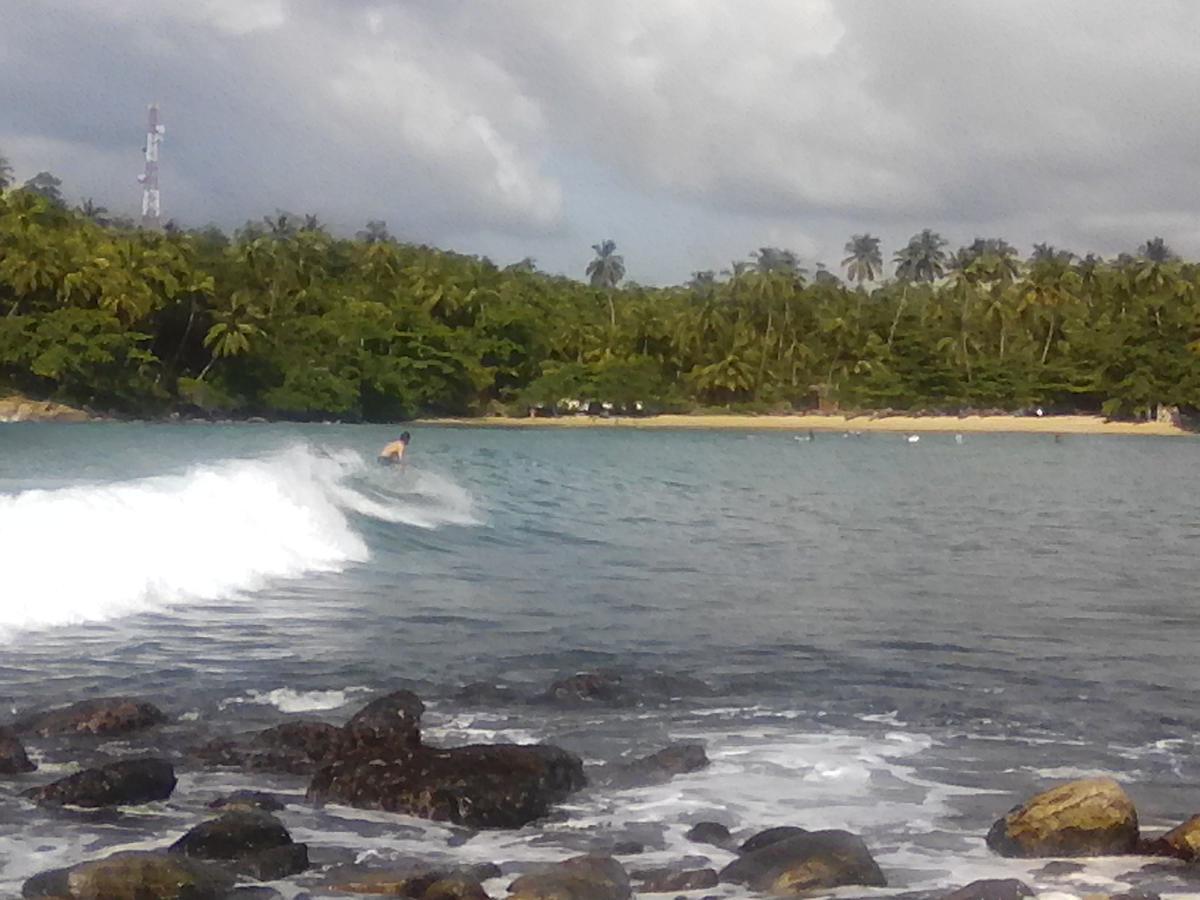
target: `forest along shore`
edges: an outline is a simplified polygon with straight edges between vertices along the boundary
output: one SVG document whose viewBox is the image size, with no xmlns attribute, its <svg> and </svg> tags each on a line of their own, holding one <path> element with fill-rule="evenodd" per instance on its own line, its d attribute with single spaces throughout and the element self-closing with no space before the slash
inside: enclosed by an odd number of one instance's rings
<svg viewBox="0 0 1200 900">
<path fill-rule="evenodd" d="M 1126 422 L 1085 415 L 1033 416 L 986 415 L 982 416 L 891 416 L 881 417 L 807 414 L 768 416 L 728 414 L 705 414 L 693 415 L 665 414 L 656 416 L 632 417 L 571 416 L 524 418 L 449 418 L 420 420 L 414 424 L 474 427 L 585 427 L 762 430 L 780 430 L 848 433 L 1027 433 L 1168 436 L 1185 436 L 1193 433 L 1171 422 Z"/>
</svg>

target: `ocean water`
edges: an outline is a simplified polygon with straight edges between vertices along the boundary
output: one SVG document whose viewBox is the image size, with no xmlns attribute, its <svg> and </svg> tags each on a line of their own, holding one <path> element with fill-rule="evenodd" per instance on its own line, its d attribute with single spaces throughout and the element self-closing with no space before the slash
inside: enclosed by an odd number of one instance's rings
<svg viewBox="0 0 1200 900">
<path fill-rule="evenodd" d="M 45 424 L 0 425 L 0 723 L 13 713 L 115 692 L 150 698 L 176 719 L 159 739 L 170 753 L 208 738 L 308 716 L 340 722 L 377 692 L 408 686 L 426 698 L 429 741 L 553 740 L 598 766 L 687 738 L 705 742 L 712 766 L 653 788 L 585 791 L 537 827 L 475 835 L 405 817 L 303 804 L 304 780 L 184 768 L 172 800 L 104 816 L 39 812 L 16 794 L 73 768 L 79 747 L 43 749 L 41 772 L 0 782 L 0 896 L 12 896 L 31 873 L 121 848 L 160 845 L 195 823 L 216 793 L 238 787 L 270 787 L 291 800 L 283 821 L 324 862 L 412 858 L 501 862 L 507 875 L 532 863 L 635 839 L 646 851 L 622 860 L 632 869 L 688 860 L 721 866 L 731 854 L 683 838 L 692 823 L 715 818 L 742 836 L 776 824 L 849 828 L 864 837 L 891 882 L 879 895 L 955 887 L 979 877 L 1023 877 L 1050 898 L 1127 886 L 1141 859 L 1093 860 L 1075 875 L 1042 875 L 1043 863 L 993 857 L 982 842 L 990 822 L 1031 792 L 1085 774 L 1111 773 L 1132 793 L 1146 830 L 1169 827 L 1200 810 L 1200 779 L 1196 593 L 1200 443 L 1190 439 L 984 435 L 922 437 L 818 435 L 812 442 L 777 433 L 417 428 L 405 468 L 378 467 L 372 457 L 392 431 L 372 426 Z M 459 686 L 486 679 L 532 695 L 560 676 L 593 669 L 620 671 L 630 683 L 653 671 L 702 679 L 712 692 L 620 708 L 474 703 L 454 699 Z M 1171 873 L 1156 876 L 1164 896 L 1200 896 L 1198 883 Z M 136 737 L 98 748 L 109 757 L 148 750 Z M 286 896 L 318 888 L 296 879 L 280 886 Z"/>
</svg>

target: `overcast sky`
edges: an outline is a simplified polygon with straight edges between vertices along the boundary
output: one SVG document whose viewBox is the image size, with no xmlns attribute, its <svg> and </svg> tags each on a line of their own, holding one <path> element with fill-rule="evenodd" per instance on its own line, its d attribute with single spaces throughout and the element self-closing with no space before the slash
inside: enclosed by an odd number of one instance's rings
<svg viewBox="0 0 1200 900">
<path fill-rule="evenodd" d="M 351 233 L 369 219 L 384 219 L 397 236 L 512 262 L 529 254 L 545 269 L 580 276 L 598 240 L 615 239 L 632 278 L 646 283 L 683 282 L 693 270 L 723 268 L 761 245 L 782 246 L 837 268 L 851 232 L 880 234 L 887 257 L 915 230 L 932 226 L 957 245 L 978 236 L 1003 236 L 1026 251 L 1035 240 L 1113 255 L 1160 233 L 1179 253 L 1200 258 L 1200 4 L 1185 2 L 879 0 L 192 0 L 5 0 L 0 15 L 0 148 L 22 180 L 45 168 L 60 176 L 70 199 L 92 196 L 117 213 L 137 210 L 145 106 L 157 100 L 167 129 L 161 168 L 164 215 L 189 226 L 215 222 L 229 228 L 277 209 L 317 213 L 339 232 Z"/>
</svg>

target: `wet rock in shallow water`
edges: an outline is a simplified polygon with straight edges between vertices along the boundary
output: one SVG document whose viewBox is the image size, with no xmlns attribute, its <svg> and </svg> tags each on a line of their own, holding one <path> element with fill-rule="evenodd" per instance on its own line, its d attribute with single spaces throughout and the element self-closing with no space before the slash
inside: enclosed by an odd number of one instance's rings
<svg viewBox="0 0 1200 900">
<path fill-rule="evenodd" d="M 509 900 L 628 900 L 632 895 L 629 879 L 623 867 L 611 857 L 588 855 L 572 858 L 550 867 L 523 875 L 515 880 L 509 887 Z"/>
<path fill-rule="evenodd" d="M 1085 866 L 1079 863 L 1060 860 L 1056 860 L 1045 865 L 1034 874 L 1039 877 L 1059 877 L 1077 874 L 1085 871 Z"/>
<path fill-rule="evenodd" d="M 581 672 L 552 683 L 541 699 L 545 701 L 563 705 L 576 705 L 593 704 L 623 707 L 636 705 L 638 698 L 635 692 L 625 686 L 620 675 L 613 673 L 591 672 Z"/>
<path fill-rule="evenodd" d="M 225 900 L 234 885 L 234 877 L 219 867 L 186 857 L 151 851 L 120 852 L 104 859 L 84 863 L 68 868 L 41 873 L 25 882 L 21 895 L 26 898 L 54 898 L 58 900 L 211 900 Z"/>
<path fill-rule="evenodd" d="M 613 856 L 630 855 L 638 855 L 645 852 L 645 845 L 637 841 L 620 841 L 613 845 L 611 853 Z"/>
<path fill-rule="evenodd" d="M 336 802 L 367 809 L 382 809 L 479 828 L 517 828 L 547 815 L 551 806 L 585 785 L 581 761 L 576 756 L 552 745 L 474 745 L 446 750 L 418 747 L 397 759 L 381 759 L 367 752 L 348 756 L 318 770 L 308 788 L 308 798 L 317 802 Z"/>
<path fill-rule="evenodd" d="M 984 879 L 978 880 L 945 895 L 943 900 L 1019 900 L 1035 896 L 1035 891 L 1019 879 Z"/>
<path fill-rule="evenodd" d="M 0 775 L 13 775 L 26 773 L 36 770 L 36 765 L 30 761 L 21 742 L 11 730 L 0 727 Z"/>
<path fill-rule="evenodd" d="M 688 830 L 685 836 L 689 841 L 725 848 L 731 846 L 733 839 L 728 827 L 720 823 L 707 821 L 698 823 Z"/>
<path fill-rule="evenodd" d="M 125 734 L 166 722 L 168 718 L 153 704 L 135 698 L 112 697 L 82 701 L 64 707 L 22 717 L 12 724 L 13 731 L 20 734 L 32 733 L 44 737 L 76 734 L 106 736 Z"/>
<path fill-rule="evenodd" d="M 709 765 L 704 746 L 696 742 L 678 742 L 646 757 L 627 763 L 614 764 L 601 771 L 600 779 L 603 783 L 619 788 L 650 785 L 663 783 L 675 776 L 703 769 Z"/>
<path fill-rule="evenodd" d="M 211 801 L 208 805 L 209 809 L 250 811 L 257 810 L 269 812 L 282 811 L 286 805 L 274 795 L 266 792 L 251 790 L 237 790 Z"/>
<path fill-rule="evenodd" d="M 343 730 L 344 746 L 347 752 L 356 748 L 382 745 L 389 748 L 405 749 L 417 746 L 420 742 L 419 723 L 425 708 L 423 703 L 412 691 L 400 690 L 374 700 L 357 713 L 348 721 Z"/>
<path fill-rule="evenodd" d="M 664 893 L 704 889 L 715 887 L 718 883 L 718 873 L 712 868 L 686 869 L 665 868 L 640 870 L 631 873 L 634 880 L 638 882 L 637 889 L 638 893 Z"/>
<path fill-rule="evenodd" d="M 1159 837 L 1143 841 L 1138 850 L 1142 853 L 1148 855 L 1166 856 L 1189 861 L 1200 859 L 1200 815 L 1192 817 Z"/>
<path fill-rule="evenodd" d="M 295 843 L 282 823 L 269 813 L 258 811 L 231 811 L 217 818 L 197 825 L 171 845 L 170 852 L 197 858 L 232 862 L 235 871 L 263 880 L 272 880 L 304 871 L 308 867 L 307 846 Z"/>
<path fill-rule="evenodd" d="M 759 832 L 749 838 L 740 845 L 737 851 L 741 854 L 745 854 L 760 850 L 774 843 L 790 838 L 810 833 L 805 829 L 794 826 L 776 826 Z"/>
<path fill-rule="evenodd" d="M 201 747 L 193 753 L 204 764 L 212 766 L 230 766 L 259 771 L 293 774 L 308 774 L 336 753 L 343 737 L 342 730 L 336 726 L 317 721 L 302 720 L 282 724 L 260 732 L 244 743 L 227 739 L 216 739 Z"/>
<path fill-rule="evenodd" d="M 1110 778 L 1093 778 L 1075 781 L 1036 795 L 1024 804 L 1013 809 L 993 825 L 987 836 L 987 844 L 994 851 L 1005 857 L 1077 857 L 1134 853 L 1138 844 L 1138 819 L 1133 803 L 1118 784 Z"/>
<path fill-rule="evenodd" d="M 861 838 L 840 829 L 802 833 L 774 842 L 741 856 L 720 872 L 720 881 L 748 885 L 752 890 L 775 895 L 792 895 L 819 888 L 829 888 L 847 885 L 886 886 L 886 880 Z"/>
<path fill-rule="evenodd" d="M 413 863 L 409 865 L 384 869 L 372 869 L 357 865 L 345 866 L 328 874 L 326 888 L 333 892 L 372 895 L 401 896 L 423 900 L 484 900 L 487 896 L 480 883 L 484 879 L 499 876 L 499 868 L 490 863 L 459 869 L 450 869 Z"/>
<path fill-rule="evenodd" d="M 124 760 L 94 769 L 84 770 L 44 786 L 25 791 L 22 795 L 41 805 L 69 805 L 89 808 L 138 804 L 168 799 L 174 789 L 176 781 L 172 765 L 165 760 L 149 758 Z"/>
</svg>

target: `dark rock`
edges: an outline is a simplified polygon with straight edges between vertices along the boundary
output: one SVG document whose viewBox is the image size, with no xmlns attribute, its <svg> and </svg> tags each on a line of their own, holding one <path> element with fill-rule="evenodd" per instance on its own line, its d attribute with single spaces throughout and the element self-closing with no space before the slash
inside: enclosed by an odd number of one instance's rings
<svg viewBox="0 0 1200 900">
<path fill-rule="evenodd" d="M 664 893 L 704 889 L 718 886 L 718 873 L 712 868 L 686 869 L 658 868 L 632 872 L 632 878 L 639 882 L 637 891 L 643 893 Z"/>
<path fill-rule="evenodd" d="M 78 734 L 108 736 L 128 733 L 166 722 L 168 718 L 153 704 L 133 698 L 112 697 L 83 701 L 64 707 L 22 717 L 13 724 L 12 729 L 19 734 L 33 733 L 43 737 Z"/>
<path fill-rule="evenodd" d="M 30 761 L 21 742 L 11 730 L 0 727 L 0 775 L 13 775 L 26 773 L 36 770 L 36 765 Z"/>
<path fill-rule="evenodd" d="M 489 900 L 489 896 L 484 889 L 478 879 L 464 873 L 457 873 L 438 880 L 428 886 L 421 896 L 421 900 Z"/>
<path fill-rule="evenodd" d="M 232 811 L 195 826 L 172 844 L 169 848 L 171 852 L 207 859 L 236 859 L 254 852 L 292 844 L 292 838 L 282 823 L 276 817 L 264 812 Z"/>
<path fill-rule="evenodd" d="M 702 744 L 694 742 L 677 742 L 651 755 L 627 763 L 617 764 L 609 767 L 601 773 L 601 778 L 605 783 L 618 788 L 641 786 L 663 783 L 675 776 L 699 770 L 708 766 L 709 762 Z"/>
<path fill-rule="evenodd" d="M 352 754 L 318 770 L 308 788 L 308 799 L 318 802 L 337 802 L 361 808 L 389 810 L 472 827 L 517 828 L 546 815 L 552 805 L 585 785 L 581 761 L 576 756 L 551 745 L 476 745 L 443 750 L 420 746 L 395 759 L 382 759 L 368 753 Z"/>
<path fill-rule="evenodd" d="M 301 720 L 281 724 L 257 733 L 247 744 L 227 739 L 215 739 L 196 750 L 194 754 L 205 765 L 238 767 L 258 771 L 294 774 L 310 774 L 321 764 L 332 758 L 340 748 L 343 735 L 342 729 L 324 722 Z"/>
<path fill-rule="evenodd" d="M 738 853 L 745 854 L 762 849 L 774 843 L 801 835 L 809 833 L 806 829 L 794 826 L 776 826 L 757 833 L 742 843 L 738 849 Z"/>
<path fill-rule="evenodd" d="M 1026 884 L 1015 878 L 1008 879 L 984 879 L 978 880 L 945 895 L 943 900 L 1019 900 L 1035 896 L 1036 892 Z"/>
<path fill-rule="evenodd" d="M 217 818 L 197 825 L 171 845 L 170 852 L 203 859 L 230 862 L 234 871 L 261 880 L 273 880 L 306 871 L 309 864 L 306 845 L 295 843 L 281 822 L 269 813 L 258 811 L 230 811 Z"/>
<path fill-rule="evenodd" d="M 307 845 L 298 842 L 286 845 L 248 854 L 231 862 L 231 867 L 237 874 L 246 876 L 262 881 L 273 881 L 306 871 L 310 867 Z"/>
<path fill-rule="evenodd" d="M 225 900 L 284 900 L 283 895 L 274 889 L 266 886 L 244 886 L 236 888 L 227 894 Z M 300 900 L 299 896 L 293 900 Z"/>
<path fill-rule="evenodd" d="M 252 790 L 237 790 L 216 799 L 208 804 L 209 809 L 250 811 L 257 810 L 269 812 L 281 811 L 285 808 L 285 804 L 275 796 L 269 793 Z"/>
<path fill-rule="evenodd" d="M 689 841 L 725 848 L 729 847 L 732 843 L 732 836 L 728 828 L 721 823 L 705 821 L 698 823 L 688 830 L 685 836 Z"/>
<path fill-rule="evenodd" d="M 22 892 L 24 898 L 54 898 L 58 900 L 186 900 L 225 900 L 235 884 L 233 875 L 211 864 L 176 855 L 150 851 L 119 852 L 103 859 L 79 864 L 73 867 L 41 873 L 25 882 Z"/>
<path fill-rule="evenodd" d="M 484 900 L 487 896 L 480 883 L 484 879 L 499 875 L 499 869 L 491 864 L 455 869 L 432 867 L 419 863 L 384 869 L 371 869 L 358 865 L 346 866 L 329 873 L 326 883 L 328 890 L 336 892 L 372 895 L 402 896 L 422 900 Z"/>
<path fill-rule="evenodd" d="M 474 705 L 511 705 L 520 701 L 520 695 L 512 688 L 505 685 L 488 682 L 473 682 L 462 687 L 456 692 L 454 699 L 460 703 Z"/>
<path fill-rule="evenodd" d="M 1159 837 L 1143 841 L 1139 844 L 1138 852 L 1145 855 L 1164 856 L 1190 861 L 1194 861 L 1200 858 L 1200 815 L 1192 817 Z"/>
<path fill-rule="evenodd" d="M 119 761 L 94 769 L 84 770 L 44 786 L 25 791 L 23 795 L 42 805 L 68 805 L 93 808 L 106 806 L 131 805 L 167 799 L 175 788 L 176 780 L 172 765 L 164 759 L 145 758 Z"/>
<path fill-rule="evenodd" d="M 419 723 L 425 707 L 416 694 L 405 690 L 400 690 L 372 701 L 349 720 L 343 728 L 346 752 L 350 752 L 357 748 L 384 746 L 390 748 L 406 749 L 416 747 L 420 742 Z"/>
<path fill-rule="evenodd" d="M 638 698 L 635 692 L 624 685 L 622 677 L 614 673 L 587 672 L 576 674 L 552 683 L 543 696 L 542 700 L 564 705 L 594 704 L 623 707 L 636 705 Z"/>
<path fill-rule="evenodd" d="M 611 852 L 613 856 L 632 855 L 637 855 L 645 852 L 645 845 L 640 842 L 634 841 L 622 841 L 614 844 Z"/>
<path fill-rule="evenodd" d="M 1080 863 L 1076 863 L 1063 860 L 1055 860 L 1045 865 L 1034 874 L 1040 877 L 1059 877 L 1077 874 L 1084 871 L 1086 867 Z"/>
<path fill-rule="evenodd" d="M 1037 795 L 996 821 L 987 835 L 987 844 L 994 851 L 1005 857 L 1075 857 L 1128 854 L 1137 850 L 1139 836 L 1137 814 L 1132 802 L 1119 785 L 1111 778 L 1093 778 L 1071 782 Z"/>
<path fill-rule="evenodd" d="M 690 676 L 659 672 L 643 674 L 639 679 L 641 691 L 648 696 L 656 696 L 665 700 L 689 697 L 703 697 L 712 696 L 716 693 L 709 684 L 701 680 Z"/>
<path fill-rule="evenodd" d="M 629 879 L 623 867 L 610 857 L 588 855 L 575 857 L 548 868 L 522 875 L 509 886 L 509 900 L 628 900 L 632 895 Z"/>
<path fill-rule="evenodd" d="M 839 829 L 803 833 L 774 842 L 745 854 L 724 868 L 720 874 L 721 881 L 747 885 L 754 891 L 778 895 L 792 895 L 815 889 L 847 885 L 886 886 L 886 879 L 860 837 Z"/>
</svg>

